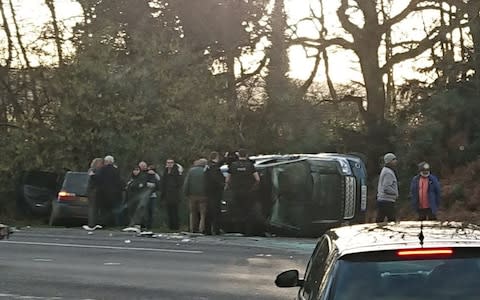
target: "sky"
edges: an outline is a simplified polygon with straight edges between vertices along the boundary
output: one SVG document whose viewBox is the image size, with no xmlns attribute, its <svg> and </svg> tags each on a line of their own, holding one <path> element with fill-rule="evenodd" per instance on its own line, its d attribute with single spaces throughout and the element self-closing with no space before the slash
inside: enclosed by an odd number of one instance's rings
<svg viewBox="0 0 480 300">
<path fill-rule="evenodd" d="M 20 31 L 24 36 L 25 44 L 32 47 L 38 39 L 41 29 L 49 21 L 50 13 L 43 0 L 13 0 L 20 26 Z M 361 82 L 362 78 L 356 56 L 350 51 L 337 50 L 328 52 L 332 71 L 330 75 L 333 81 L 339 83 L 347 83 L 351 81 Z M 290 65 L 289 77 L 300 79 L 307 79 L 313 67 L 314 58 L 308 58 L 302 46 L 294 46 L 289 49 Z M 71 37 L 71 27 L 82 20 L 81 7 L 75 0 L 56 0 L 56 11 L 59 19 L 64 20 L 66 27 L 65 38 Z M 300 20 L 310 14 L 310 4 L 315 10 L 319 9 L 317 0 L 284 0 L 290 24 L 296 24 Z M 399 40 L 407 36 L 417 38 L 423 37 L 423 26 L 419 26 L 425 20 L 420 16 L 413 16 L 406 22 L 398 25 L 397 36 Z M 428 65 L 428 58 L 414 60 L 396 66 L 394 72 L 399 80 L 407 79 L 418 75 L 415 68 Z M 336 16 L 336 10 L 338 6 L 338 0 L 326 0 L 324 5 L 326 21 L 332 35 L 338 35 L 339 22 Z M 47 56 L 40 56 L 32 63 L 36 65 L 55 61 L 56 53 L 52 39 L 48 44 L 37 45 L 47 52 Z M 315 38 L 318 34 L 314 23 L 305 21 L 298 24 L 298 33 L 303 36 Z M 400 11 L 410 0 L 394 0 L 393 12 Z M 4 33 L 0 31 L 0 49 L 6 49 L 7 45 Z M 316 77 L 318 81 L 324 81 L 324 71 L 322 63 Z M 247 65 L 258 59 L 257 57 L 242 58 Z M 69 53 L 68 48 L 72 46 L 67 43 L 64 52 Z M 7 18 L 11 18 L 11 13 L 7 7 Z"/>
<path fill-rule="evenodd" d="M 363 82 L 357 57 L 350 50 L 336 49 L 329 48 L 330 75 L 333 82 L 340 83 L 347 83 L 352 81 Z M 433 26 L 432 20 L 438 18 L 438 12 L 427 11 L 421 14 L 415 14 L 409 15 L 407 19 L 394 27 L 394 32 L 392 35 L 393 42 L 409 40 L 418 40 L 422 39 L 426 36 L 425 32 L 424 25 Z M 286 6 L 291 24 L 298 24 L 298 31 L 300 36 L 307 37 L 318 37 L 318 31 L 314 23 L 308 21 L 298 22 L 306 17 L 310 15 L 310 6 L 316 11 L 320 11 L 319 0 L 286 0 Z M 433 74 L 419 74 L 418 70 L 431 65 L 430 58 L 430 54 L 427 52 L 415 59 L 412 59 L 396 65 L 394 69 L 395 81 L 400 82 L 414 78 L 418 78 L 422 80 L 431 81 Z M 295 46 L 290 49 L 290 55 L 291 65 L 290 76 L 294 78 L 307 79 L 313 66 L 314 58 L 308 58 L 302 46 Z M 323 0 L 326 26 L 329 28 L 328 37 L 343 37 L 351 41 L 347 35 L 338 32 L 343 32 L 338 19 L 336 11 L 339 6 L 339 0 Z M 395 15 L 404 9 L 411 0 L 392 0 L 391 15 Z M 325 70 L 322 62 L 317 74 L 317 81 L 325 81 Z M 353 20 L 357 25 L 362 23 L 361 16 L 357 16 L 353 15 Z M 380 49 L 379 54 L 380 58 L 383 58 L 385 54 Z M 381 60 L 380 63 L 385 62 Z"/>
<path fill-rule="evenodd" d="M 33 47 L 38 39 L 42 28 L 49 22 L 51 17 L 49 9 L 45 4 L 45 0 L 12 0 L 16 15 L 19 28 L 24 44 L 28 47 Z M 82 21 L 81 9 L 80 5 L 74 0 L 55 0 L 57 18 L 64 21 L 66 29 L 64 35 L 65 39 L 71 36 L 71 28 L 78 22 Z M 32 65 L 37 65 L 43 63 L 47 63 L 52 61 L 52 56 L 56 57 L 56 52 L 53 40 L 47 44 L 37 45 L 49 54 L 45 57 L 33 57 Z M 5 12 L 13 35 L 15 31 L 12 22 L 12 15 L 7 0 L 3 0 Z M 7 48 L 7 39 L 3 29 L 0 32 L 0 48 L 4 54 Z M 67 50 L 72 47 L 67 43 L 65 46 Z M 19 49 L 17 43 L 15 48 Z"/>
</svg>

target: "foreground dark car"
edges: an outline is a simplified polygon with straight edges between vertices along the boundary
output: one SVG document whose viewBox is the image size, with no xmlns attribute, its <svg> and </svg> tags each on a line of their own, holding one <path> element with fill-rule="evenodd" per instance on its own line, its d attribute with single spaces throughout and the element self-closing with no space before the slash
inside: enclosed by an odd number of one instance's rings
<svg viewBox="0 0 480 300">
<path fill-rule="evenodd" d="M 49 226 L 56 225 L 63 225 L 73 220 L 84 220 L 88 218 L 88 198 L 87 191 L 89 179 L 89 176 L 87 172 L 67 172 L 64 179 L 61 189 L 58 194 L 56 200 L 53 201 L 52 205 L 52 209 L 49 222 Z"/>
<path fill-rule="evenodd" d="M 457 299 L 468 300 L 479 299 L 480 291 L 480 226 L 457 223 L 423 222 L 399 222 L 401 223 L 355 225 L 330 230 L 320 238 L 308 264 L 304 279 L 300 279 L 298 270 L 286 271 L 277 276 L 275 283 L 280 287 L 300 287 L 297 299 L 352 300 L 421 300 L 450 300 Z"/>
</svg>

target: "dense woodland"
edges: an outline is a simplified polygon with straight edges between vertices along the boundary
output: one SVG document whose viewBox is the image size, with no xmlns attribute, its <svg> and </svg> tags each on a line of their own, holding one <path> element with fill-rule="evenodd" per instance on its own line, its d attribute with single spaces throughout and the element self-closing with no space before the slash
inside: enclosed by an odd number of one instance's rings
<svg viewBox="0 0 480 300">
<path fill-rule="evenodd" d="M 113 154 L 125 176 L 140 158 L 160 165 L 168 157 L 174 157 L 184 165 L 212 150 L 226 151 L 245 147 L 256 153 L 311 153 L 328 151 L 364 153 L 372 182 L 379 169 L 379 159 L 384 152 L 395 152 L 399 158 L 401 183 L 405 189 L 419 161 L 428 160 L 444 185 L 446 211 L 465 207 L 466 215 L 476 215 L 479 191 L 476 180 L 480 171 L 477 161 L 480 150 L 480 62 L 480 0 L 405 0 L 403 7 L 393 9 L 393 0 L 312 0 L 310 15 L 294 23 L 289 18 L 282 0 L 77 0 L 83 10 L 81 19 L 68 35 L 65 21 L 57 18 L 56 0 L 43 0 L 51 15 L 34 43 L 25 41 L 26 32 L 19 30 L 22 21 L 16 14 L 15 0 L 0 0 L 0 192 L 1 214 L 8 210 L 16 176 L 20 170 L 36 169 L 60 171 L 65 169 L 85 170 L 93 157 Z M 348 51 L 363 80 L 344 83 L 333 82 L 331 76 L 336 70 L 332 56 L 340 50 Z M 313 62 L 309 77 L 305 80 L 290 78 L 288 52 L 291 47 L 302 47 Z M 397 67 L 407 62 L 414 65 L 420 59 L 414 75 L 402 80 Z M 301 23 L 311 23 L 318 29 L 315 36 L 301 34 Z M 338 2 L 335 17 L 324 12 L 326 2 Z M 412 28 L 417 35 L 401 34 L 402 28 Z M 335 18 L 336 28 L 332 28 L 330 18 Z M 244 63 L 247 56 L 254 57 L 250 63 Z"/>
</svg>

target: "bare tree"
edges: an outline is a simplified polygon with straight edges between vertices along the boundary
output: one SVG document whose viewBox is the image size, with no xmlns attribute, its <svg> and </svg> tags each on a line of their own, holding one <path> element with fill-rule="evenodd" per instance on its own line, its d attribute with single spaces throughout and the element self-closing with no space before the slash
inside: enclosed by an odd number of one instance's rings
<svg viewBox="0 0 480 300">
<path fill-rule="evenodd" d="M 30 99 L 30 92 L 33 99 L 33 107 L 32 109 L 34 117 L 39 121 L 42 121 L 41 107 L 39 98 L 37 88 L 36 74 L 33 72 L 27 50 L 23 42 L 19 24 L 18 23 L 16 13 L 12 0 L 9 0 L 9 4 L 11 12 L 12 20 L 15 28 L 16 34 L 17 42 L 21 50 L 22 57 L 25 63 L 27 71 L 26 73 L 22 73 L 23 81 L 31 83 L 29 90 L 25 89 L 25 98 L 29 103 L 28 99 Z"/>
<path fill-rule="evenodd" d="M 2 20 L 3 28 L 5 32 L 7 38 L 8 48 L 8 54 L 5 65 L 6 69 L 9 69 L 11 65 L 13 57 L 13 43 L 11 31 L 8 23 L 3 4 L 3 0 L 0 0 L 0 13 Z"/>
<path fill-rule="evenodd" d="M 63 61 L 62 40 L 62 34 L 60 28 L 59 30 L 58 22 L 56 14 L 54 0 L 45 0 L 45 2 L 48 7 L 51 14 L 52 20 L 52 26 L 53 24 L 55 42 L 57 50 L 58 60 L 60 66 L 63 65 Z"/>
<path fill-rule="evenodd" d="M 322 37 L 314 39 L 304 37 L 294 39 L 293 43 L 316 48 L 323 51 L 333 46 L 353 51 L 357 55 L 364 82 L 365 92 L 365 98 L 351 95 L 339 100 L 357 102 L 368 130 L 384 123 L 388 101 L 385 86 L 383 80 L 384 75 L 391 73 L 392 68 L 397 64 L 416 57 L 428 50 L 433 46 L 444 40 L 446 27 L 441 24 L 430 29 L 424 38 L 416 40 L 406 40 L 396 43 L 388 42 L 390 48 L 394 49 L 391 54 L 387 54 L 385 63 L 381 64 L 379 56 L 383 49 L 386 37 L 388 40 L 393 27 L 405 21 L 412 14 L 439 8 L 439 3 L 425 0 L 410 0 L 406 6 L 397 14 L 386 17 L 380 12 L 383 1 L 340 0 L 340 5 L 337 14 L 344 33 L 340 32 L 337 36 L 328 38 Z M 352 15 L 362 15 L 360 24 Z M 452 28 L 459 28 L 458 19 L 455 24 L 450 24 Z"/>
</svg>

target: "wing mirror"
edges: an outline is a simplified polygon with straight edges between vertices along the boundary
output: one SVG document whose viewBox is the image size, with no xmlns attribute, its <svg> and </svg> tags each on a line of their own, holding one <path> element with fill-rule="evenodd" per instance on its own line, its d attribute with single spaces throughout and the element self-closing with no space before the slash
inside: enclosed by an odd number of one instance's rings
<svg viewBox="0 0 480 300">
<path fill-rule="evenodd" d="M 290 287 L 303 286 L 304 280 L 300 279 L 299 278 L 299 274 L 298 270 L 287 270 L 289 271 L 285 271 L 278 275 L 275 281 L 276 286 L 279 287 Z"/>
</svg>

